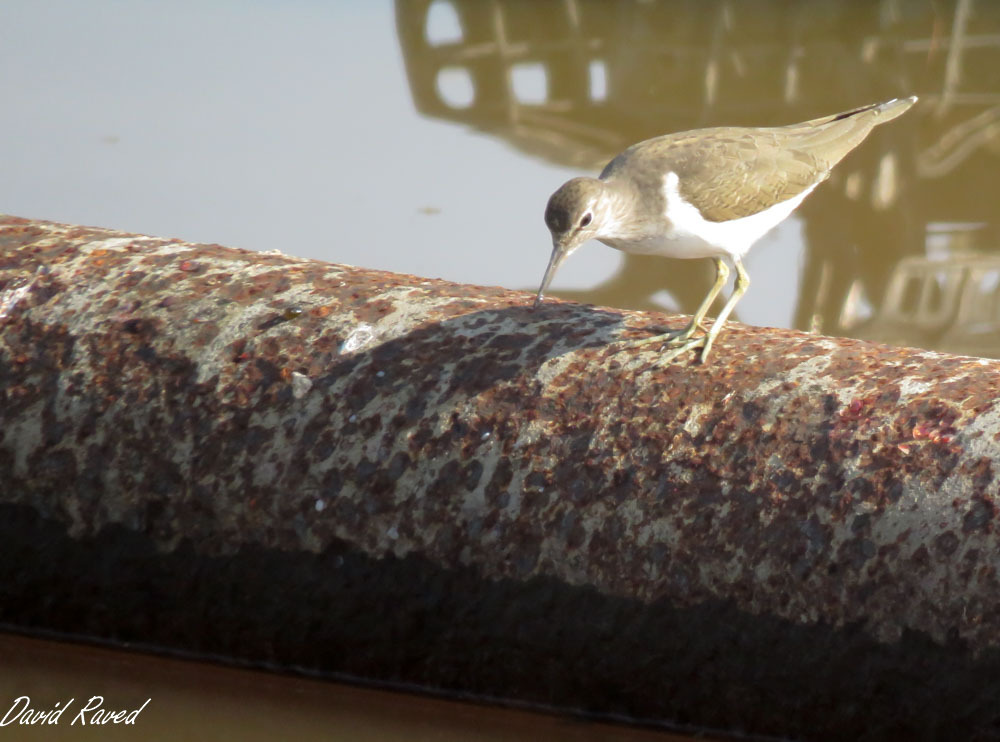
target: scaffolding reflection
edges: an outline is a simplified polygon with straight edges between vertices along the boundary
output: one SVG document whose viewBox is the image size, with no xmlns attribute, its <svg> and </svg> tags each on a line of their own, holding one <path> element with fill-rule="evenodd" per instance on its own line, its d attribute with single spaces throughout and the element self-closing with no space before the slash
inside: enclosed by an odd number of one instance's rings
<svg viewBox="0 0 1000 742">
<path fill-rule="evenodd" d="M 988 356 L 1000 356 L 997 287 L 989 276 L 1000 276 L 1000 219 L 996 207 L 1000 150 L 1000 4 L 978 1 L 885 0 L 869 3 L 771 1 L 754 3 L 650 0 L 629 2 L 498 0 L 396 0 L 397 25 L 413 98 L 424 115 L 465 123 L 503 139 L 524 152 L 563 165 L 594 171 L 627 144 L 666 132 L 715 125 L 779 125 L 901 94 L 920 94 L 923 105 L 888 130 L 875 132 L 799 210 L 805 236 L 793 324 L 799 328 Z M 703 292 L 710 268 L 701 261 L 670 261 L 628 256 L 619 273 L 577 299 L 649 309 L 657 306 L 656 294 L 666 287 L 679 306 L 688 310 Z"/>
</svg>

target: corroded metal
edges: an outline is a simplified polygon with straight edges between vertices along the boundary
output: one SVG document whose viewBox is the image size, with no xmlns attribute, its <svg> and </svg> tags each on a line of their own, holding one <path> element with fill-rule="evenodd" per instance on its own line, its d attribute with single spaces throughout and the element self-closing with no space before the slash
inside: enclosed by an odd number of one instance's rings
<svg viewBox="0 0 1000 742">
<path fill-rule="evenodd" d="M 751 733 L 821 738 L 995 734 L 1000 638 L 1000 592 L 996 470 L 1000 456 L 1000 363 L 733 324 L 708 364 L 659 363 L 656 352 L 624 343 L 682 320 L 557 302 L 531 312 L 529 295 L 239 250 L 0 216 L 0 622 L 26 630 L 45 630 L 442 690 Z"/>
</svg>

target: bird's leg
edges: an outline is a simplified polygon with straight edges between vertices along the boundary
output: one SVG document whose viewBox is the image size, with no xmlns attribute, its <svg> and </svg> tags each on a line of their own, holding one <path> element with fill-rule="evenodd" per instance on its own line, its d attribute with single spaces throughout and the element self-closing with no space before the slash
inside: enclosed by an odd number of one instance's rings
<svg viewBox="0 0 1000 742">
<path fill-rule="evenodd" d="M 716 273 L 715 282 L 698 308 L 687 326 L 679 332 L 667 333 L 672 336 L 671 341 L 685 342 L 692 337 L 696 328 L 704 329 L 703 320 L 728 279 L 730 271 L 726 263 L 720 258 L 714 258 Z"/>
<path fill-rule="evenodd" d="M 706 336 L 701 355 L 701 363 L 705 362 L 715 340 L 718 336 L 724 323 L 731 313 L 737 303 L 750 286 L 750 279 L 739 257 L 734 257 L 733 259 L 737 274 L 733 293 L 714 322 Z"/>
<path fill-rule="evenodd" d="M 749 277 L 739 257 L 734 257 L 733 261 L 737 271 L 737 277 L 733 293 L 727 301 L 719 315 L 705 335 L 692 337 L 694 327 L 698 325 L 710 305 L 717 295 L 729 274 L 728 266 L 720 259 L 716 259 L 718 272 L 717 281 L 687 328 L 680 333 L 674 341 L 670 342 L 661 357 L 661 362 L 669 362 L 685 352 L 701 348 L 700 360 L 703 364 L 707 359 L 714 342 L 733 309 L 750 285 Z M 690 330 L 690 334 L 684 337 Z"/>
<path fill-rule="evenodd" d="M 713 258 L 716 268 L 716 277 L 713 285 L 687 325 L 681 329 L 639 340 L 630 345 L 644 345 L 654 343 L 664 344 L 669 347 L 681 346 L 684 350 L 698 328 L 707 331 L 703 324 L 703 320 L 726 282 L 730 271 L 725 262 L 719 258 Z"/>
</svg>

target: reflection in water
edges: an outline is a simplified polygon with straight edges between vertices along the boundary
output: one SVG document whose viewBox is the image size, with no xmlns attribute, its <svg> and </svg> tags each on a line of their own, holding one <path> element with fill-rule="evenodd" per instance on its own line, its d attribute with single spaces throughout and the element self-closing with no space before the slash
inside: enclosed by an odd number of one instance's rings
<svg viewBox="0 0 1000 742">
<path fill-rule="evenodd" d="M 1000 150 L 1000 4 L 977 1 L 884 0 L 870 3 L 706 2 L 583 2 L 537 3 L 530 0 L 396 0 L 397 25 L 414 103 L 424 115 L 465 123 L 503 139 L 523 151 L 555 163 L 595 171 L 625 145 L 663 133 L 717 125 L 780 125 L 896 96 L 919 94 L 922 103 L 888 130 L 876 130 L 799 209 L 805 239 L 794 319 L 797 328 L 1000 358 L 1000 218 L 995 207 Z M 709 261 L 677 261 L 627 256 L 620 272 L 592 291 L 561 295 L 590 302 L 638 308 L 657 308 L 654 296 L 666 287 L 680 306 L 691 312 L 711 278 Z"/>
</svg>

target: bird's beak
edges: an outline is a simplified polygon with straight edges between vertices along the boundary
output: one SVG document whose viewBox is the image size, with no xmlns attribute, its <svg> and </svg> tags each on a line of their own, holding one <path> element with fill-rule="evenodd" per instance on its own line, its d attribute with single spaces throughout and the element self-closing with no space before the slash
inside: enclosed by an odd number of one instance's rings
<svg viewBox="0 0 1000 742">
<path fill-rule="evenodd" d="M 564 260 L 579 246 L 571 241 L 561 242 L 554 238 L 553 241 L 553 249 L 540 287 L 535 300 L 533 307 L 537 309 L 544 297 L 544 293 L 548 288 L 557 270 Z"/>
</svg>

